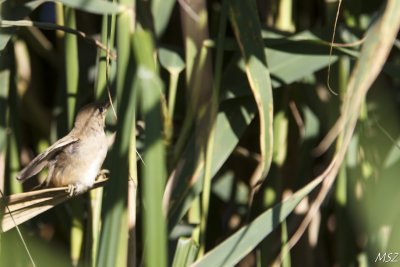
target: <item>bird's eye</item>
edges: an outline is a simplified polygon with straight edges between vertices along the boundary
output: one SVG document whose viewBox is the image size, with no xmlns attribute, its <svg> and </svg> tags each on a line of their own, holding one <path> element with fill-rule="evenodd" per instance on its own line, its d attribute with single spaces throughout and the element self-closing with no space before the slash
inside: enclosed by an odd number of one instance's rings
<svg viewBox="0 0 400 267">
<path fill-rule="evenodd" d="M 100 113 L 102 114 L 104 112 L 104 108 L 102 107 L 100 107 L 98 108 Z"/>
</svg>

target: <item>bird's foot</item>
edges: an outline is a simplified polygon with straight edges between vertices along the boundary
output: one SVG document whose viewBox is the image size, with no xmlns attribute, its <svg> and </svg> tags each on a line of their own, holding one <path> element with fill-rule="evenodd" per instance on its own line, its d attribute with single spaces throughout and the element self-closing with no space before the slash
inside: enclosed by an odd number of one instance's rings
<svg viewBox="0 0 400 267">
<path fill-rule="evenodd" d="M 72 184 L 68 185 L 68 187 L 66 191 L 68 193 L 69 197 L 76 196 L 86 192 L 90 187 L 86 185 L 79 183 L 74 183 L 76 184 Z"/>
<path fill-rule="evenodd" d="M 69 197 L 75 196 L 74 195 L 75 191 L 76 193 L 76 188 L 75 184 L 69 184 L 67 189 L 66 192 L 67 192 Z"/>
<path fill-rule="evenodd" d="M 110 171 L 106 169 L 102 169 L 102 171 L 101 169 L 97 175 L 96 180 L 102 179 L 106 179 L 107 178 L 109 173 L 110 173 Z"/>
</svg>

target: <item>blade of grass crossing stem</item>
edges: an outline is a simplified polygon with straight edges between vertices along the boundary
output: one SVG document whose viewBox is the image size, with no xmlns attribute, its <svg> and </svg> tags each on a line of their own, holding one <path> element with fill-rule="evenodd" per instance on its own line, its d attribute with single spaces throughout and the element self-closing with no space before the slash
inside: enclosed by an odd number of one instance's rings
<svg viewBox="0 0 400 267">
<path fill-rule="evenodd" d="M 146 205 L 143 211 L 144 239 L 144 249 L 145 265 L 151 267 L 160 267 L 167 266 L 167 243 L 166 232 L 167 224 L 162 211 L 162 199 L 166 176 L 165 151 L 162 135 L 163 124 L 161 116 L 161 102 L 162 82 L 158 75 L 156 66 L 154 60 L 155 49 L 151 33 L 138 26 L 133 39 L 133 44 L 134 52 L 138 65 L 137 75 L 140 86 L 140 100 L 145 123 L 145 144 L 144 159 L 145 165 L 142 170 L 143 201 Z M 156 251 L 157 255 L 153 255 Z"/>
<path fill-rule="evenodd" d="M 260 120 L 260 150 L 262 159 L 260 163 L 261 165 L 261 171 L 251 186 L 254 186 L 264 179 L 269 170 L 272 158 L 273 134 L 273 109 L 272 88 L 270 76 L 266 61 L 266 56 L 264 52 L 264 46 L 262 41 L 260 24 L 255 6 L 255 1 L 248 1 L 234 0 L 230 2 L 230 17 L 234 31 L 245 61 L 246 72 L 253 95 L 256 102 Z"/>
<path fill-rule="evenodd" d="M 110 162 L 110 181 L 106 189 L 106 193 L 103 202 L 103 227 L 101 235 L 97 261 L 97 266 L 127 266 L 128 230 L 128 224 L 126 215 L 127 193 L 129 174 L 129 156 L 130 138 L 134 120 L 136 88 L 133 75 L 128 75 L 128 73 L 134 73 L 135 69 L 132 63 L 133 59 L 131 53 L 131 37 L 133 33 L 133 15 L 130 10 L 126 10 L 117 17 L 117 26 L 116 31 L 118 60 L 117 61 L 116 93 L 118 121 L 116 138 L 112 149 L 108 155 Z M 120 1 L 121 4 L 132 5 L 131 1 Z"/>
<path fill-rule="evenodd" d="M 287 199 L 264 212 L 255 219 L 248 225 L 243 227 L 220 244 L 209 252 L 202 258 L 195 262 L 192 266 L 200 267 L 201 266 L 233 266 L 236 264 L 251 251 L 283 221 L 292 212 L 299 202 L 317 186 L 322 182 L 322 176 L 320 176 L 298 191 Z"/>
<path fill-rule="evenodd" d="M 202 215 L 200 223 L 200 249 L 198 255 L 199 258 L 204 254 L 206 243 L 206 230 L 210 197 L 212 172 L 214 145 L 218 107 L 219 99 L 218 99 L 221 82 L 223 59 L 225 34 L 228 14 L 228 7 L 227 0 L 224 0 L 222 5 L 219 25 L 216 54 L 215 70 L 211 102 L 210 123 L 210 134 L 207 142 L 205 162 L 204 171 L 203 188 L 201 204 L 202 210 Z"/>
</svg>

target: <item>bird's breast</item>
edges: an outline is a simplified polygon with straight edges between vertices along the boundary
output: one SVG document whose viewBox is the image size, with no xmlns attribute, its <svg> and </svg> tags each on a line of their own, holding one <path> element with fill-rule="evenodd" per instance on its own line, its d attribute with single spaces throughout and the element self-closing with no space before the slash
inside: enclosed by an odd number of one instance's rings
<svg viewBox="0 0 400 267">
<path fill-rule="evenodd" d="M 53 184 L 57 186 L 65 186 L 79 182 L 91 188 L 98 174 L 106 156 L 108 147 L 107 146 L 107 142 L 105 134 L 103 136 L 96 136 L 96 138 L 86 138 L 81 140 L 61 153 L 57 159 L 54 168 L 54 174 L 52 180 Z"/>
</svg>

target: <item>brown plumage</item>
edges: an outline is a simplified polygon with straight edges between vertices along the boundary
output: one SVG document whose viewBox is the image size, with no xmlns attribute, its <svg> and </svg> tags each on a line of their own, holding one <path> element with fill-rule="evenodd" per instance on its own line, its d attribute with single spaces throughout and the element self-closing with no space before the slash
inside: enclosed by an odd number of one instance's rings
<svg viewBox="0 0 400 267">
<path fill-rule="evenodd" d="M 99 104 L 93 103 L 87 105 L 80 110 L 75 120 L 74 127 L 69 134 L 59 140 L 43 152 L 34 158 L 17 176 L 17 180 L 23 182 L 31 177 L 35 175 L 47 166 L 49 170 L 46 180 L 47 185 L 51 183 L 55 186 L 68 186 L 71 195 L 83 193 L 92 186 L 107 154 L 107 139 L 104 131 L 105 123 L 105 113 L 110 103 L 105 104 Z"/>
</svg>

